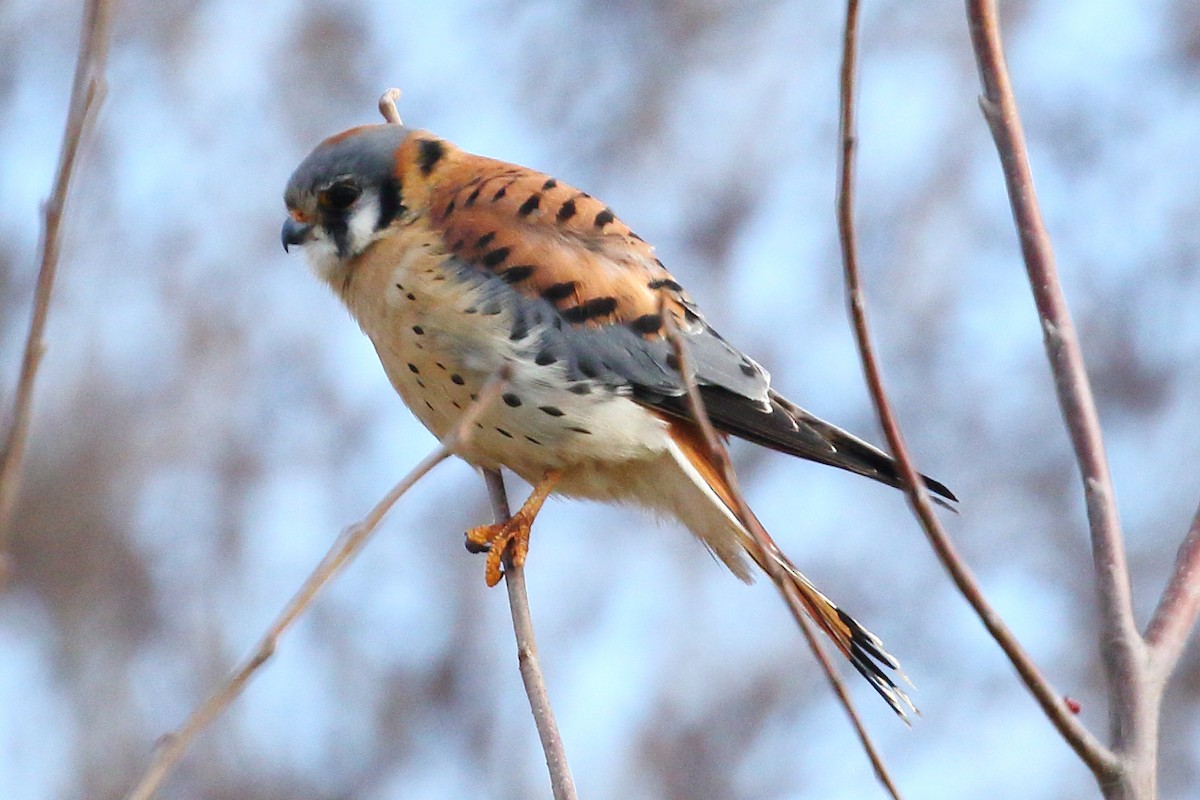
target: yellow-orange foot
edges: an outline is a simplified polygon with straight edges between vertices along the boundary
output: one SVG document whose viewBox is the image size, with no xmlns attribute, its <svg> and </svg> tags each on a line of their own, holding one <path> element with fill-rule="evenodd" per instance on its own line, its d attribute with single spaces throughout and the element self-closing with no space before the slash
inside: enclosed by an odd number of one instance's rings
<svg viewBox="0 0 1200 800">
<path fill-rule="evenodd" d="M 472 552 L 487 552 L 485 578 L 488 586 L 493 587 L 499 582 L 502 575 L 502 561 L 511 544 L 512 564 L 518 567 L 523 566 L 528 553 L 530 533 L 534 519 L 559 478 L 557 470 L 548 470 L 523 505 L 510 519 L 505 522 L 475 527 L 466 532 L 466 548 Z"/>
</svg>

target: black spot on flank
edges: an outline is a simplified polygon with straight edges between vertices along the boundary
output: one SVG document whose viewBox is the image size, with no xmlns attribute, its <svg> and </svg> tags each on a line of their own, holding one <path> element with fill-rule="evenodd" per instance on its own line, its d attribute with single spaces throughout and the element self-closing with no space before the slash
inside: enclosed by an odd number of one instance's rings
<svg viewBox="0 0 1200 800">
<path fill-rule="evenodd" d="M 461 386 L 465 384 L 465 380 L 460 374 L 455 373 L 450 376 L 452 382 L 457 385 Z"/>
<path fill-rule="evenodd" d="M 423 381 L 418 378 L 416 381 L 418 387 L 424 389 L 425 385 Z"/>
<path fill-rule="evenodd" d="M 444 216 L 449 216 L 455 211 L 456 207 L 456 199 L 452 198 L 448 204 L 444 212 Z"/>
<path fill-rule="evenodd" d="M 539 406 L 539 410 L 548 415 L 554 417 L 560 417 L 564 416 L 564 412 L 556 406 Z"/>
<path fill-rule="evenodd" d="M 496 235 L 496 232 L 492 231 L 482 236 L 476 241 L 475 247 L 478 249 L 482 249 L 488 246 L 492 242 Z"/>
<path fill-rule="evenodd" d="M 411 301 L 415 301 L 416 298 L 414 293 L 410 292 L 406 294 L 406 298 Z"/>
<path fill-rule="evenodd" d="M 529 325 L 520 314 L 514 315 L 513 324 L 510 333 L 510 340 L 516 342 L 525 338 L 529 332 Z"/>
<path fill-rule="evenodd" d="M 550 179 L 546 180 L 542 186 L 542 191 L 549 191 L 557 186 L 557 181 L 551 177 Z"/>
<path fill-rule="evenodd" d="M 481 309 L 481 313 L 485 316 L 492 316 L 499 315 L 502 311 L 502 305 L 497 301 L 490 302 Z"/>
<path fill-rule="evenodd" d="M 592 432 L 585 428 L 573 426 L 568 426 L 568 430 L 582 434 L 586 434 L 590 435 Z"/>
<path fill-rule="evenodd" d="M 511 252 L 511 248 L 507 247 L 501 247 L 492 250 L 483 255 L 481 260 L 484 266 L 490 268 L 494 268 L 504 262 L 509 256 Z"/>
<path fill-rule="evenodd" d="M 571 385 L 567 390 L 578 395 L 586 395 L 591 393 L 592 389 L 590 384 L 583 382 L 579 382 Z"/>
<path fill-rule="evenodd" d="M 523 437 L 528 441 L 536 445 L 541 445 L 540 441 L 530 436 L 526 435 Z"/>
<path fill-rule="evenodd" d="M 580 359 L 578 365 L 579 372 L 589 378 L 598 378 L 601 372 L 602 365 L 597 362 L 590 359 Z"/>
<path fill-rule="evenodd" d="M 416 365 L 412 363 L 408 363 L 407 365 L 411 372 L 415 374 L 419 374 L 419 369 Z"/>
<path fill-rule="evenodd" d="M 468 314 L 473 314 L 477 313 L 478 309 L 474 306 L 470 306 L 463 309 L 463 313 Z"/>
<path fill-rule="evenodd" d="M 535 268 L 533 265 L 519 265 L 508 268 L 501 275 L 502 279 L 509 284 L 514 284 L 525 280 L 534 272 Z"/>
<path fill-rule="evenodd" d="M 401 201 L 400 182 L 392 176 L 383 180 L 380 185 L 379 196 L 379 217 L 375 227 L 379 230 L 387 228 L 404 209 Z"/>
<path fill-rule="evenodd" d="M 611 210 L 606 208 L 597 214 L 594 220 L 595 227 L 602 228 L 614 221 L 615 217 Z"/>
<path fill-rule="evenodd" d="M 553 364 L 558 360 L 556 354 L 547 348 L 538 353 L 535 358 L 535 364 L 542 366 Z"/>
<path fill-rule="evenodd" d="M 574 293 L 577 281 L 567 281 L 554 284 L 541 291 L 541 295 L 544 299 L 553 303 L 565 299 Z"/>
<path fill-rule="evenodd" d="M 570 308 L 566 309 L 561 312 L 563 319 L 570 323 L 580 323 L 610 314 L 617 309 L 617 301 L 615 297 L 607 296 L 591 299 Z"/>
<path fill-rule="evenodd" d="M 678 372 L 680 368 L 680 361 L 678 356 L 674 353 L 669 353 L 666 357 L 666 363 L 669 368 Z"/>
<path fill-rule="evenodd" d="M 576 211 L 575 201 L 572 199 L 563 203 L 556 215 L 557 222 L 561 223 L 565 222 L 575 215 Z"/>
<path fill-rule="evenodd" d="M 646 286 L 652 290 L 667 289 L 671 291 L 679 291 L 683 288 L 679 283 L 672 279 L 658 279 L 650 281 Z"/>
<path fill-rule="evenodd" d="M 749 377 L 757 377 L 758 372 L 752 364 L 743 362 L 739 366 L 742 373 Z"/>
<path fill-rule="evenodd" d="M 495 430 L 502 435 L 508 438 L 513 438 L 513 435 L 507 431 L 501 428 L 497 427 Z"/>
<path fill-rule="evenodd" d="M 513 393 L 506 393 L 501 396 L 507 406 L 515 408 L 521 406 L 522 402 L 519 396 Z"/>
<path fill-rule="evenodd" d="M 462 406 L 456 401 L 452 401 L 452 405 L 457 409 L 461 410 Z"/>
<path fill-rule="evenodd" d="M 411 327 L 414 334 L 419 335 L 424 335 L 424 330 L 420 325 L 415 325 Z"/>
<path fill-rule="evenodd" d="M 442 370 L 445 370 L 446 368 L 444 364 L 440 362 L 435 362 L 437 367 Z"/>
<path fill-rule="evenodd" d="M 495 202 L 503 198 L 506 194 L 508 186 L 506 185 L 495 192 L 492 198 L 492 201 Z"/>
<path fill-rule="evenodd" d="M 419 146 L 418 164 L 422 174 L 426 176 L 430 175 L 434 167 L 443 157 L 445 153 L 445 149 L 441 140 L 422 140 Z"/>
<path fill-rule="evenodd" d="M 629 323 L 630 328 L 637 333 L 646 335 L 655 333 L 663 326 L 663 319 L 661 315 L 657 313 L 652 313 L 640 316 Z"/>
<path fill-rule="evenodd" d="M 482 190 L 482 186 L 477 186 L 468 196 L 464 204 L 465 207 L 470 207 L 476 202 Z"/>
<path fill-rule="evenodd" d="M 404 288 L 402 284 L 397 283 L 396 285 L 395 283 L 396 288 L 401 291 L 404 291 Z"/>
<path fill-rule="evenodd" d="M 526 201 L 522 203 L 517 212 L 519 216 L 527 216 L 539 207 L 541 198 L 540 194 L 532 194 Z"/>
<path fill-rule="evenodd" d="M 475 393 L 471 393 L 469 396 L 471 401 L 477 401 L 479 396 Z"/>
<path fill-rule="evenodd" d="M 424 400 L 425 404 L 430 411 L 434 410 L 434 409 L 431 403 L 427 400 Z"/>
</svg>

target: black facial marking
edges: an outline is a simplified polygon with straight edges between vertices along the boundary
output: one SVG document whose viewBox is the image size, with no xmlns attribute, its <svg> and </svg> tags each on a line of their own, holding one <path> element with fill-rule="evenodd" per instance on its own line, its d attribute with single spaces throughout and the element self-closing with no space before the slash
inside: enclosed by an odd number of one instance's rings
<svg viewBox="0 0 1200 800">
<path fill-rule="evenodd" d="M 615 218 L 613 213 L 608 209 L 606 208 L 597 214 L 594 220 L 595 227 L 602 228 L 613 222 Z"/>
<path fill-rule="evenodd" d="M 541 292 L 541 296 L 546 300 L 553 303 L 565 299 L 574 293 L 577 281 L 567 281 L 554 284 L 548 287 Z"/>
<path fill-rule="evenodd" d="M 575 201 L 572 199 L 563 203 L 556 215 L 557 222 L 561 223 L 565 222 L 575 215 L 576 211 Z"/>
<path fill-rule="evenodd" d="M 429 176 L 435 166 L 443 157 L 445 153 L 445 149 L 443 143 L 439 140 L 422 140 L 419 146 L 418 164 L 421 171 L 424 176 Z"/>
<path fill-rule="evenodd" d="M 488 246 L 492 242 L 496 235 L 495 231 L 482 235 L 476 242 L 475 247 L 478 249 L 482 249 Z"/>
<path fill-rule="evenodd" d="M 510 284 L 514 284 L 526 280 L 534 272 L 535 268 L 533 265 L 518 265 L 510 267 L 501 273 L 502 280 Z"/>
<path fill-rule="evenodd" d="M 557 186 L 557 181 L 551 177 L 550 179 L 546 180 L 542 186 L 542 191 L 549 191 Z"/>
<path fill-rule="evenodd" d="M 610 314 L 617 309 L 617 301 L 615 297 L 608 296 L 590 299 L 585 302 L 562 311 L 561 315 L 569 323 L 580 323 Z"/>
<path fill-rule="evenodd" d="M 564 412 L 557 407 L 548 405 L 546 406 L 539 406 L 539 410 L 552 417 L 560 417 L 564 416 Z"/>
<path fill-rule="evenodd" d="M 460 374 L 455 373 L 450 376 L 452 382 L 457 385 L 461 386 L 465 384 L 465 380 Z"/>
<path fill-rule="evenodd" d="M 392 176 L 383 180 L 380 185 L 379 194 L 380 211 L 378 220 L 376 224 L 376 229 L 381 230 L 389 226 L 404 209 L 401 200 L 401 191 L 400 182 Z"/>
<path fill-rule="evenodd" d="M 507 259 L 511 252 L 511 248 L 507 247 L 501 247 L 492 250 L 484 254 L 481 260 L 484 266 L 490 268 L 494 268 L 502 263 Z"/>
<path fill-rule="evenodd" d="M 661 315 L 657 313 L 652 313 L 640 316 L 629 323 L 630 328 L 637 333 L 646 335 L 655 333 L 663 326 L 663 319 Z"/>
<path fill-rule="evenodd" d="M 539 207 L 541 198 L 540 194 L 532 194 L 526 201 L 522 203 L 517 212 L 519 216 L 527 216 Z"/>
<path fill-rule="evenodd" d="M 670 291 L 678 291 L 682 290 L 682 286 L 679 283 L 672 279 L 658 279 L 650 281 L 646 286 L 652 290 L 667 289 Z"/>
<path fill-rule="evenodd" d="M 515 408 L 521 406 L 522 402 L 519 396 L 513 393 L 506 393 L 501 396 L 507 406 Z"/>
</svg>

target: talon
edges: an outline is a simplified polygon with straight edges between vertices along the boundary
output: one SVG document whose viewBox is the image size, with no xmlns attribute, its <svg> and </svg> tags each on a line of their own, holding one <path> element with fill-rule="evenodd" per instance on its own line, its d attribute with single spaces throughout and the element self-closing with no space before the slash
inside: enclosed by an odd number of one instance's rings
<svg viewBox="0 0 1200 800">
<path fill-rule="evenodd" d="M 465 534 L 465 545 L 468 551 L 475 553 L 487 552 L 485 574 L 486 585 L 493 587 L 499 582 L 503 574 L 503 557 L 511 549 L 511 563 L 517 567 L 523 566 L 528 553 L 530 532 L 534 520 L 543 503 L 559 479 L 559 473 L 555 470 L 548 470 L 524 504 L 510 519 L 505 522 L 471 528 Z"/>
</svg>

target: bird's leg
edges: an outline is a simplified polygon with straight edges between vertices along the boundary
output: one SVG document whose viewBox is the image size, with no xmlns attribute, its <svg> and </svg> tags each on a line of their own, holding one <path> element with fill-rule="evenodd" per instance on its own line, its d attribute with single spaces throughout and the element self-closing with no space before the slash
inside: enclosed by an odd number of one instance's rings
<svg viewBox="0 0 1200 800">
<path fill-rule="evenodd" d="M 528 553 L 530 532 L 533 521 L 561 476 L 558 470 L 551 469 L 546 471 L 520 509 L 505 522 L 476 527 L 466 531 L 466 547 L 473 552 L 488 552 L 485 576 L 488 587 L 496 586 L 501 577 L 501 563 L 503 555 L 511 543 L 512 549 L 512 561 L 515 566 L 522 566 Z"/>
</svg>

